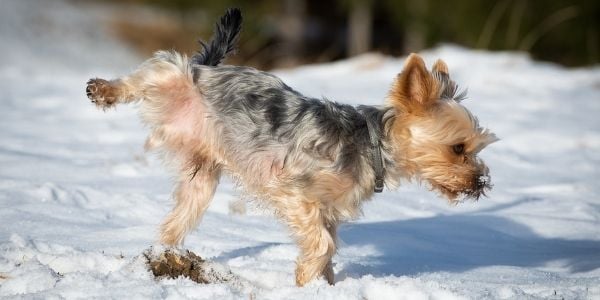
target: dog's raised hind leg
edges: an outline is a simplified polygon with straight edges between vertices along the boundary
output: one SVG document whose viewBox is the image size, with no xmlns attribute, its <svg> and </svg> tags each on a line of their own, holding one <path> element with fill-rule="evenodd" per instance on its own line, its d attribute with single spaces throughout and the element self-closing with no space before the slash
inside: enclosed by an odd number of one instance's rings
<svg viewBox="0 0 600 300">
<path fill-rule="evenodd" d="M 191 83 L 191 74 L 189 74 L 187 58 L 186 57 L 173 52 L 158 51 L 153 57 L 142 64 L 137 70 L 130 74 L 117 79 L 109 80 L 98 78 L 91 79 L 87 82 L 86 91 L 87 97 L 98 107 L 104 109 L 110 108 L 119 103 L 127 103 L 154 97 L 165 98 L 156 88 L 167 83 L 175 78 L 189 78 Z"/>
<path fill-rule="evenodd" d="M 86 92 L 87 96 L 97 107 L 105 109 L 113 106 L 119 102 L 124 102 L 131 96 L 124 92 L 123 84 L 120 79 L 109 81 L 99 78 L 95 78 L 91 79 L 87 82 Z"/>
</svg>

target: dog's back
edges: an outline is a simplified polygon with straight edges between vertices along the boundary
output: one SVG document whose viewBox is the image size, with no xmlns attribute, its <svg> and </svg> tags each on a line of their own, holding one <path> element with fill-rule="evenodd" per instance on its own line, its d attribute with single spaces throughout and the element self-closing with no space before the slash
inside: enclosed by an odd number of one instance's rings
<svg viewBox="0 0 600 300">
<path fill-rule="evenodd" d="M 313 184 L 315 174 L 323 171 L 340 174 L 352 174 L 348 180 L 359 181 L 364 169 L 369 171 L 368 160 L 370 148 L 368 133 L 365 123 L 368 116 L 379 120 L 375 123 L 379 124 L 383 114 L 369 115 L 352 106 L 304 96 L 283 83 L 279 78 L 271 74 L 247 67 L 229 66 L 193 66 L 197 79 L 195 84 L 205 104 L 212 115 L 208 117 L 219 127 L 219 145 L 224 148 L 223 156 L 225 168 L 231 168 L 246 180 L 253 179 L 257 182 L 244 182 L 246 187 L 254 186 L 264 188 L 265 184 L 284 178 L 288 179 L 287 183 L 308 188 Z M 383 129 L 377 128 L 378 133 Z"/>
</svg>

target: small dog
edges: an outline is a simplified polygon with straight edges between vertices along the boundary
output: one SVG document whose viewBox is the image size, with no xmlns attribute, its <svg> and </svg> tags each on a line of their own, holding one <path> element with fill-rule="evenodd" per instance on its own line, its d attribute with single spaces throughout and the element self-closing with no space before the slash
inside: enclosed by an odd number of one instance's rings
<svg viewBox="0 0 600 300">
<path fill-rule="evenodd" d="M 331 259 L 336 251 L 336 228 L 342 222 L 357 217 L 361 211 L 361 203 L 385 187 L 396 188 L 401 179 L 424 181 L 452 202 L 465 198 L 477 199 L 491 187 L 487 168 L 477 155 L 487 145 L 497 140 L 494 134 L 479 126 L 477 119 L 459 102 L 465 97 L 450 78 L 446 64 L 439 59 L 429 73 L 421 57 L 415 54 L 409 56 L 401 73 L 395 78 L 384 106 L 351 106 L 304 96 L 285 84 L 276 76 L 247 67 L 220 65 L 221 60 L 234 49 L 241 27 L 241 12 L 230 8 L 217 24 L 213 38 L 209 44 L 202 43 L 202 50 L 190 58 L 174 52 L 159 51 L 130 75 L 113 80 L 91 79 L 87 84 L 86 94 L 98 108 L 106 109 L 121 103 L 140 101 L 141 117 L 152 128 L 145 147 L 160 150 L 168 162 L 178 170 L 179 175 L 174 195 L 177 204 L 161 226 L 160 242 L 167 245 L 179 245 L 196 225 L 210 203 L 222 173 L 229 173 L 240 182 L 246 191 L 273 207 L 278 217 L 288 224 L 300 249 L 296 270 L 296 285 L 301 286 L 318 276 L 324 276 L 331 285 L 334 281 Z"/>
</svg>

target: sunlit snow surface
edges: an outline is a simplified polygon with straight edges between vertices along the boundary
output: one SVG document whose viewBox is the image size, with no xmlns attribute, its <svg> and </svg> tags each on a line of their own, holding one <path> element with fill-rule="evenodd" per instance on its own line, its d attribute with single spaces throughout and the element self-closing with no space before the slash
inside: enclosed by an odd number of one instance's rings
<svg viewBox="0 0 600 300">
<path fill-rule="evenodd" d="M 469 98 L 463 103 L 502 139 L 480 154 L 489 165 L 495 187 L 487 199 L 451 206 L 423 187 L 410 183 L 395 191 L 387 191 L 364 205 L 364 217 L 340 228 L 340 249 L 334 259 L 337 285 L 331 286 L 321 279 L 303 288 L 294 287 L 294 262 L 297 251 L 284 226 L 268 213 L 252 206 L 246 215 L 230 215 L 228 206 L 240 197 L 230 182 L 225 179 L 198 230 L 189 236 L 184 246 L 231 269 L 233 273 L 253 284 L 251 291 L 242 291 L 226 284 L 200 285 L 183 278 L 155 281 L 138 256 L 156 241 L 158 225 L 170 208 L 171 176 L 153 155 L 142 152 L 146 131 L 139 121 L 134 106 L 125 106 L 103 113 L 90 104 L 83 91 L 88 78 L 124 75 L 142 61 L 109 35 L 102 22 L 111 11 L 102 7 L 78 6 L 57 1 L 0 0 L 0 297 L 49 298 L 111 298 L 280 299 L 526 299 L 600 299 L 600 68 L 570 69 L 534 61 L 519 53 L 492 53 L 445 46 L 421 53 L 430 66 L 438 58 L 445 59 L 455 80 L 469 89 Z M 305 94 L 353 104 L 381 104 L 395 75 L 401 70 L 403 59 L 366 55 L 351 60 L 276 72 L 291 86 Z"/>
</svg>

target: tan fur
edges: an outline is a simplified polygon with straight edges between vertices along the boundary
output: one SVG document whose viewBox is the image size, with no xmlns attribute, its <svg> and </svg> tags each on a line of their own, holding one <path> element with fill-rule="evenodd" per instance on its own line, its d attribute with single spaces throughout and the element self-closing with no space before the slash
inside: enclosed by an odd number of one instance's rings
<svg viewBox="0 0 600 300">
<path fill-rule="evenodd" d="M 447 74 L 449 74 L 448 66 L 446 64 L 443 60 L 439 59 L 433 64 L 432 71 L 435 72 L 439 72 Z"/>
<path fill-rule="evenodd" d="M 427 181 L 432 187 L 451 201 L 455 201 L 462 191 L 471 189 L 477 174 L 487 174 L 487 168 L 476 157 L 479 151 L 491 143 L 497 141 L 497 137 L 486 129 L 480 128 L 477 120 L 464 106 L 453 100 L 439 101 L 441 88 L 431 73 L 426 70 L 423 60 L 417 54 L 412 54 L 408 57 L 403 71 L 394 82 L 387 101 L 401 112 L 392 125 L 391 131 L 394 141 L 396 160 L 409 178 L 416 178 Z M 448 67 L 442 60 L 438 60 L 431 70 L 449 75 Z M 451 146 L 463 142 L 465 146 L 465 155 L 458 156 L 451 152 Z"/>
</svg>

